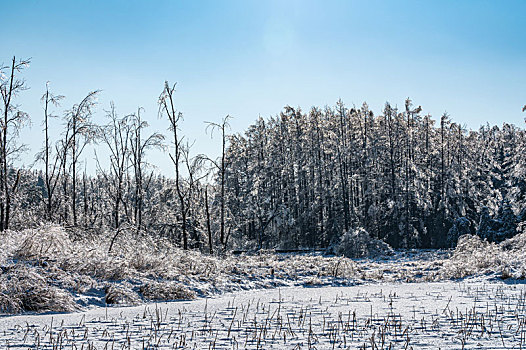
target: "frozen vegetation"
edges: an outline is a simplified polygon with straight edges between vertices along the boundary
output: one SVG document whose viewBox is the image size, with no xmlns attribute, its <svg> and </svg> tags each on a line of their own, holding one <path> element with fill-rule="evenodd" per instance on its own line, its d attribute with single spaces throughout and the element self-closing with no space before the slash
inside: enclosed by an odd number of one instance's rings
<svg viewBox="0 0 526 350">
<path fill-rule="evenodd" d="M 470 283 L 458 282 L 416 283 L 411 284 L 385 283 L 340 287 L 303 288 L 297 287 L 230 293 L 218 297 L 190 301 L 152 304 L 136 307 L 96 308 L 83 313 L 45 315 L 41 316 L 18 316 L 0 319 L 0 346 L 12 349 L 195 349 L 449 349 L 520 349 L 525 346 L 526 324 L 525 286 L 521 284 L 507 284 L 503 282 L 470 281 Z"/>
<path fill-rule="evenodd" d="M 482 241 L 479 237 L 467 235 L 460 238 L 457 248 L 451 251 L 423 250 L 394 251 L 383 245 L 385 255 L 378 256 L 378 247 L 373 238 L 368 244 L 357 238 L 353 241 L 344 237 L 335 250 L 341 255 L 328 255 L 320 253 L 280 254 L 270 251 L 260 251 L 252 254 L 213 256 L 193 251 L 185 251 L 175 246 L 167 240 L 138 234 L 131 230 L 121 232 L 114 241 L 114 232 L 90 237 L 84 232 L 68 231 L 60 226 L 46 225 L 36 229 L 29 229 L 19 232 L 5 231 L 0 238 L 0 309 L 3 314 L 14 314 L 24 312 L 66 312 L 85 309 L 90 306 L 120 305 L 136 305 L 150 301 L 190 299 L 239 290 L 272 288 L 289 286 L 346 286 L 377 282 L 420 282 L 454 280 L 476 276 L 492 279 L 522 280 L 525 276 L 526 233 L 522 233 L 499 244 Z M 351 259 L 343 255 L 355 255 L 357 250 L 362 258 Z"/>
<path fill-rule="evenodd" d="M 16 163 L 25 148 L 19 137 L 30 117 L 19 103 L 19 95 L 28 88 L 23 76 L 30 60 L 13 60 L 0 66 L 0 112 L 0 245 L 0 345 L 9 348 L 83 349 L 222 348 L 290 349 L 353 348 L 389 349 L 396 348 L 523 348 L 525 333 L 523 281 L 526 277 L 526 130 L 510 124 L 468 130 L 445 114 L 436 120 L 408 98 L 401 107 L 389 104 L 375 114 L 366 103 L 349 108 L 340 100 L 332 107 L 303 109 L 286 106 L 277 115 L 258 119 L 243 132 L 230 134 L 230 116 L 207 124 L 207 131 L 221 149 L 218 158 L 193 154 L 191 141 L 182 133 L 183 114 L 177 110 L 176 85 L 165 82 L 157 101 L 166 130 L 148 130 L 149 115 L 142 108 L 120 115 L 114 103 L 106 106 L 104 123 L 95 119 L 100 90 L 93 90 L 67 109 L 60 105 L 64 97 L 46 88 L 42 97 L 42 147 L 34 159 L 42 170 L 17 168 Z M 166 160 L 173 163 L 173 178 L 159 174 L 147 154 L 155 149 L 167 152 Z M 94 173 L 87 172 L 86 150 L 94 145 L 109 157 L 102 162 L 95 153 Z M 60 128 L 53 117 L 61 115 Z"/>
</svg>

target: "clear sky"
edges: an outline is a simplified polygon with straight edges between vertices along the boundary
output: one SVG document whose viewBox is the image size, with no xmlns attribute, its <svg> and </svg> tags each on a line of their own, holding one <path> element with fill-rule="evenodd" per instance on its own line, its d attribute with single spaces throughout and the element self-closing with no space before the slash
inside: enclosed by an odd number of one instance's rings
<svg viewBox="0 0 526 350">
<path fill-rule="evenodd" d="M 194 153 L 218 154 L 219 142 L 206 135 L 204 121 L 218 121 L 227 114 L 233 115 L 232 132 L 241 132 L 259 116 L 277 115 L 285 105 L 300 106 L 305 110 L 313 106 L 332 105 L 341 97 L 347 105 L 361 105 L 365 100 L 377 114 L 386 101 L 402 106 L 406 96 L 437 118 L 446 110 L 454 120 L 474 129 L 485 123 L 496 124 L 508 122 L 523 126 L 525 113 L 520 110 L 526 102 L 526 1 L 335 1 L 240 0 L 236 1 L 139 1 L 131 0 L 111 1 L 0 0 L 1 23 L 0 62 L 8 63 L 12 55 L 33 60 L 24 75 L 30 88 L 17 100 L 31 116 L 33 125 L 21 135 L 31 150 L 21 161 L 28 165 L 42 143 L 41 131 L 42 111 L 39 100 L 49 80 L 53 92 L 67 96 L 59 112 L 77 102 L 91 90 L 102 89 L 95 120 L 101 123 L 112 100 L 120 114 L 130 114 L 142 105 L 153 130 L 164 131 L 169 123 L 157 117 L 157 99 L 165 81 L 178 82 L 177 107 L 186 116 L 181 129 L 191 141 L 195 140 Z M 167 155 L 154 154 L 152 159 L 166 175 L 172 173 Z M 93 149 L 84 154 L 88 163 L 93 163 Z M 60 132 L 60 122 L 56 121 L 56 131 Z"/>
</svg>

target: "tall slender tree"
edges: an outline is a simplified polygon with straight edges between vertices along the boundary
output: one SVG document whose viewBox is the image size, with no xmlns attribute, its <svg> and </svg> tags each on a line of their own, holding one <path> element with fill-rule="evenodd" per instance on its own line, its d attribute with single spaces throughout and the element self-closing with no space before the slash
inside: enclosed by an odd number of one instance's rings
<svg viewBox="0 0 526 350">
<path fill-rule="evenodd" d="M 95 136 L 95 130 L 94 126 L 91 122 L 91 117 L 96 104 L 96 100 L 99 90 L 90 92 L 82 99 L 80 103 L 76 104 L 67 112 L 65 117 L 66 121 L 66 135 L 63 147 L 64 155 L 70 155 L 71 177 L 71 199 L 70 203 L 73 219 L 73 226 L 77 226 L 77 180 L 78 182 L 77 174 L 80 157 L 87 144 L 91 142 Z M 66 168 L 66 163 L 64 163 L 64 171 Z"/>
<path fill-rule="evenodd" d="M 143 226 L 144 199 L 145 185 L 145 169 L 148 165 L 146 158 L 146 152 L 150 149 L 155 148 L 160 149 L 164 149 L 164 135 L 155 132 L 144 138 L 143 130 L 148 127 L 148 123 L 142 119 L 142 108 L 138 108 L 137 113 L 131 116 L 131 122 L 132 132 L 130 138 L 131 163 L 133 168 L 134 186 L 134 202 L 133 206 L 134 214 L 134 220 L 136 227 L 140 230 Z"/>
<path fill-rule="evenodd" d="M 49 81 L 46 85 L 46 91 L 42 97 L 41 100 L 44 106 L 44 119 L 43 124 L 45 139 L 43 149 L 37 156 L 37 160 L 42 160 L 44 163 L 44 179 L 46 190 L 46 205 L 47 217 L 50 222 L 53 218 L 53 213 L 54 195 L 60 176 L 60 171 L 63 167 L 60 163 L 62 158 L 60 157 L 58 152 L 53 153 L 53 147 L 51 142 L 49 133 L 50 129 L 50 118 L 57 118 L 50 109 L 53 106 L 59 106 L 61 100 L 65 97 L 62 95 L 54 95 L 49 89 Z"/>
<path fill-rule="evenodd" d="M 186 251 L 188 248 L 188 238 L 186 217 L 187 209 L 187 198 L 188 194 L 185 190 L 183 184 L 182 170 L 184 155 L 183 153 L 188 151 L 183 144 L 183 138 L 179 134 L 179 124 L 182 120 L 183 116 L 181 112 L 177 112 L 174 103 L 174 95 L 176 87 L 176 84 L 170 85 L 167 80 L 164 85 L 164 88 L 158 100 L 159 106 L 159 111 L 161 115 L 167 115 L 170 125 L 169 130 L 172 132 L 174 152 L 169 154 L 175 168 L 175 184 L 177 196 L 179 201 L 181 218 L 181 226 L 183 242 L 183 247 Z"/>
<path fill-rule="evenodd" d="M 121 219 L 120 214 L 121 210 L 121 206 L 125 206 L 124 198 L 125 182 L 128 169 L 128 163 L 130 155 L 130 141 L 132 133 L 132 127 L 129 121 L 129 116 L 125 116 L 121 118 L 117 115 L 116 109 L 113 101 L 110 106 L 110 110 L 106 112 L 109 123 L 99 128 L 99 137 L 106 146 L 110 153 L 109 162 L 109 171 L 105 171 L 101 168 L 99 163 L 99 171 L 104 177 L 110 187 L 110 196 L 113 202 L 113 208 L 114 228 L 118 229 L 121 223 Z"/>
<path fill-rule="evenodd" d="M 29 59 L 17 60 L 14 55 L 10 66 L 6 66 L 0 65 L 0 76 L 5 76 L 8 78 L 0 80 L 0 92 L 2 99 L 2 117 L 0 121 L 0 189 L 1 193 L 0 210 L 0 231 L 8 229 L 10 220 L 12 194 L 17 188 L 20 172 L 13 173 L 11 166 L 11 162 L 15 158 L 25 149 L 24 145 L 18 144 L 17 139 L 20 131 L 23 126 L 29 119 L 29 115 L 21 110 L 19 106 L 14 102 L 16 97 L 23 91 L 27 89 L 25 81 L 18 76 L 30 63 Z"/>
<path fill-rule="evenodd" d="M 219 176 L 219 185 L 220 189 L 219 193 L 220 213 L 220 233 L 219 231 L 220 242 L 223 246 L 224 250 L 226 248 L 227 240 L 225 228 L 225 179 L 227 163 L 226 155 L 227 143 L 228 140 L 227 131 L 230 127 L 229 121 L 232 117 L 228 115 L 222 119 L 221 123 L 207 122 L 207 129 L 210 128 L 212 136 L 214 130 L 218 130 L 220 132 L 221 142 L 221 153 L 219 161 L 207 158 L 214 166 Z"/>
</svg>

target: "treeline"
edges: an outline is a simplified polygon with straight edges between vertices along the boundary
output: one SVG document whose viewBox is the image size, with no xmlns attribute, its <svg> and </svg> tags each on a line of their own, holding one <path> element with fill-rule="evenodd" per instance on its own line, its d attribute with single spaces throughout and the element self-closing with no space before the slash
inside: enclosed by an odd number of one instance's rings
<svg viewBox="0 0 526 350">
<path fill-rule="evenodd" d="M 106 112 L 106 123 L 98 125 L 92 122 L 98 91 L 91 92 L 82 100 L 60 113 L 61 122 L 53 118 L 63 99 L 47 88 L 42 98 L 43 148 L 36 156 L 42 170 L 15 169 L 13 161 L 25 150 L 18 136 L 29 117 L 15 100 L 27 87 L 19 75 L 29 62 L 14 60 L 1 68 L 2 118 L 0 125 L 0 230 L 26 227 L 48 221 L 84 230 L 119 232 L 123 228 L 169 237 L 186 249 L 199 249 L 211 252 L 234 248 L 324 248 L 338 241 L 344 232 L 364 227 L 371 237 L 382 239 L 395 247 L 444 247 L 454 245 L 459 235 L 466 233 L 478 234 L 490 240 L 499 241 L 514 235 L 526 216 L 524 194 L 526 190 L 525 131 L 507 123 L 500 127 L 483 126 L 477 131 L 468 131 L 445 114 L 437 122 L 407 99 L 402 110 L 387 104 L 381 115 L 375 115 L 365 103 L 361 108 L 348 108 L 340 101 L 332 108 L 312 108 L 309 112 L 287 106 L 278 116 L 266 119 L 260 118 L 243 134 L 229 135 L 228 117 L 209 126 L 222 150 L 217 160 L 203 155 L 192 156 L 190 145 L 181 134 L 180 125 L 183 117 L 174 104 L 175 85 L 165 84 L 159 97 L 159 112 L 166 122 L 168 133 L 151 132 L 140 108 L 134 113 L 120 116 L 112 103 Z M 151 149 L 163 149 L 173 164 L 174 176 L 169 179 L 157 173 L 146 157 Z M 95 142 L 109 161 L 96 163 L 96 175 L 87 174 L 80 160 L 88 145 Z M 49 130 L 58 126 L 63 128 L 59 140 L 52 140 Z"/>
<path fill-rule="evenodd" d="M 514 235 L 518 226 L 525 218 L 525 131 L 509 124 L 498 127 L 482 126 L 479 131 L 468 131 L 445 114 L 437 121 L 426 115 L 408 99 L 402 109 L 386 104 L 382 114 L 375 116 L 365 103 L 361 108 L 347 108 L 340 100 L 334 108 L 313 108 L 307 113 L 288 106 L 279 116 L 268 119 L 261 118 L 242 135 L 233 135 L 228 152 L 227 183 L 227 200 L 232 222 L 245 239 L 253 240 L 260 247 L 279 245 L 289 246 L 324 247 L 338 240 L 343 232 L 359 227 L 365 228 L 372 237 L 381 239 L 396 247 L 444 247 L 454 245 L 459 234 L 476 233 L 490 240 L 499 241 Z"/>
</svg>

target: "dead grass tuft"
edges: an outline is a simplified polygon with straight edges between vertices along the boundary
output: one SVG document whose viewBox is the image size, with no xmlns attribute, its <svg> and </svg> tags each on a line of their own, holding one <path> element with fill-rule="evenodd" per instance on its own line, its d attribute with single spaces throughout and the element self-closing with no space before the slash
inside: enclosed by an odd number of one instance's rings
<svg viewBox="0 0 526 350">
<path fill-rule="evenodd" d="M 190 300 L 196 298 L 196 293 L 188 289 L 182 285 L 177 283 L 171 282 L 150 282 L 141 286 L 139 290 L 145 299 L 153 301 L 176 300 Z"/>
<path fill-rule="evenodd" d="M 141 303 L 141 300 L 138 294 L 132 290 L 132 289 L 125 285 L 110 284 L 105 287 L 105 300 L 106 304 L 113 305 L 137 305 Z"/>
</svg>

